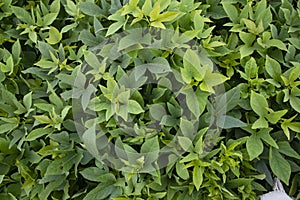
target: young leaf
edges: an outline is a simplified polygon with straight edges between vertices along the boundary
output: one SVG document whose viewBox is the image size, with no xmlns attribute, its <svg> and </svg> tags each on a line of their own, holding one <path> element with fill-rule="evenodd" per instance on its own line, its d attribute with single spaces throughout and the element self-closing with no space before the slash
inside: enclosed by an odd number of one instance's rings
<svg viewBox="0 0 300 200">
<path fill-rule="evenodd" d="M 252 134 L 247 140 L 246 145 L 247 151 L 249 155 L 251 161 L 252 160 L 255 158 L 258 158 L 259 156 L 263 151 L 263 144 L 261 140 L 258 136 L 257 134 Z"/>
<path fill-rule="evenodd" d="M 267 55 L 266 58 L 265 68 L 267 72 L 274 80 L 279 81 L 282 79 L 280 77 L 282 73 L 280 64 L 278 62 Z"/>
<path fill-rule="evenodd" d="M 143 109 L 141 106 L 138 102 L 133 100 L 129 100 L 128 111 L 130 113 L 135 114 L 139 114 L 145 111 Z"/>
<path fill-rule="evenodd" d="M 193 182 L 195 187 L 198 192 L 203 182 L 203 178 L 204 168 L 199 166 L 195 166 L 193 170 Z"/>
<path fill-rule="evenodd" d="M 176 172 L 180 178 L 185 179 L 183 180 L 187 180 L 189 177 L 189 171 L 186 169 L 184 164 L 179 162 L 177 162 L 176 165 Z"/>
<path fill-rule="evenodd" d="M 46 135 L 48 136 L 54 132 L 55 131 L 51 128 L 38 128 L 33 130 L 27 135 L 27 138 L 26 136 L 25 141 L 31 141 L 36 140 L 36 139 Z"/>
<path fill-rule="evenodd" d="M 31 92 L 27 94 L 23 97 L 23 105 L 24 103 L 26 110 L 27 108 L 27 112 L 31 107 L 32 105 L 32 92 Z"/>
<path fill-rule="evenodd" d="M 261 94 L 259 94 L 253 91 L 251 91 L 250 102 L 251 107 L 255 113 L 259 115 L 261 117 L 265 117 L 267 115 L 268 111 L 267 112 L 268 104 L 268 103 L 265 97 Z"/>
<path fill-rule="evenodd" d="M 46 40 L 48 43 L 53 45 L 59 43 L 62 38 L 62 33 L 59 32 L 59 30 L 57 30 L 57 28 L 51 26 L 49 32 L 49 36 Z"/>
</svg>

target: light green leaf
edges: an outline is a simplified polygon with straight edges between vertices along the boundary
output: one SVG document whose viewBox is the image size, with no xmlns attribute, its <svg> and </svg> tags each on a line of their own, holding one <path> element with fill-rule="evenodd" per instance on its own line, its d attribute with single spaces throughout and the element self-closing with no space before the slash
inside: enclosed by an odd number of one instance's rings
<svg viewBox="0 0 300 200">
<path fill-rule="evenodd" d="M 95 125 L 89 128 L 84 132 L 82 136 L 82 140 L 84 144 L 90 153 L 94 156 L 98 155 L 98 150 L 96 142 L 97 138 L 96 139 L 96 134 Z"/>
<path fill-rule="evenodd" d="M 290 101 L 289 101 L 291 106 L 292 106 L 293 109 L 299 113 L 300 113 L 300 98 L 297 97 L 293 95 L 290 95 Z"/>
<path fill-rule="evenodd" d="M 109 36 L 113 34 L 119 30 L 124 24 L 124 23 L 123 21 L 119 21 L 117 22 L 116 22 L 109 26 L 108 30 L 105 37 Z"/>
<path fill-rule="evenodd" d="M 79 173 L 84 177 L 84 178 L 88 180 L 97 182 L 101 182 L 101 175 L 105 174 L 106 172 L 102 169 L 95 167 L 88 167 L 90 168 L 86 168 Z"/>
<path fill-rule="evenodd" d="M 142 7 L 142 10 L 145 15 L 149 16 L 152 10 L 152 0 L 145 0 L 145 2 Z"/>
<path fill-rule="evenodd" d="M 269 153 L 269 161 L 271 169 L 275 175 L 287 185 L 289 185 L 289 181 L 291 173 L 291 167 L 288 161 L 282 157 L 278 150 L 271 147 Z"/>
<path fill-rule="evenodd" d="M 265 117 L 268 113 L 267 109 L 268 107 L 268 103 L 265 97 L 261 94 L 259 94 L 253 91 L 251 91 L 250 102 L 251 107 L 255 113 L 261 117 Z"/>
<path fill-rule="evenodd" d="M 251 160 L 252 160 L 259 157 L 259 156 L 263 151 L 263 144 L 261 140 L 257 134 L 252 134 L 247 140 L 246 145 L 247 151 L 249 155 L 250 159 Z"/>
<path fill-rule="evenodd" d="M 285 51 L 288 51 L 285 44 L 280 40 L 276 39 L 270 39 L 272 40 L 268 40 L 264 42 L 266 45 L 278 48 Z"/>
<path fill-rule="evenodd" d="M 253 34 L 251 33 L 241 32 L 240 31 L 239 36 L 244 43 L 248 46 L 250 47 L 255 40 L 256 38 L 257 37 Z"/>
<path fill-rule="evenodd" d="M 159 147 L 160 149 L 159 144 L 158 138 L 156 135 L 155 137 L 149 138 L 146 139 L 141 148 L 141 153 L 145 153 L 156 152 L 158 155 Z"/>
<path fill-rule="evenodd" d="M 23 97 L 23 105 L 24 103 L 26 110 L 27 108 L 27 112 L 31 107 L 32 103 L 32 92 L 31 92 L 27 94 Z"/>
<path fill-rule="evenodd" d="M 245 68 L 245 72 L 247 76 L 248 80 L 255 78 L 258 76 L 258 69 L 257 64 L 254 58 L 252 56 L 249 61 L 246 63 Z"/>
<path fill-rule="evenodd" d="M 35 65 L 40 67 L 43 68 L 50 68 L 54 69 L 58 67 L 58 65 L 52 61 L 47 60 L 43 59 L 42 59 L 36 63 L 35 64 Z"/>
<path fill-rule="evenodd" d="M 259 137 L 265 142 L 271 146 L 277 149 L 279 148 L 276 142 L 271 136 L 269 132 L 270 132 L 270 129 L 264 129 L 260 130 L 257 134 L 258 134 L 258 138 Z"/>
<path fill-rule="evenodd" d="M 83 199 L 84 200 L 89 200 L 94 199 L 101 200 L 105 199 L 113 192 L 114 188 L 114 186 L 112 184 L 102 183 L 100 184 L 89 192 Z"/>
<path fill-rule="evenodd" d="M 32 141 L 37 139 L 46 135 L 47 136 L 48 136 L 54 132 L 55 131 L 51 128 L 38 128 L 33 130 L 27 135 L 27 138 L 26 136 L 25 141 Z"/>
<path fill-rule="evenodd" d="M 239 22 L 239 14 L 237 8 L 235 6 L 228 2 L 229 3 L 225 2 L 222 2 L 223 8 L 225 11 L 230 20 L 234 23 L 238 24 Z"/>
<path fill-rule="evenodd" d="M 95 4 L 96 3 L 88 2 L 80 2 L 78 6 L 82 13 L 83 12 L 85 14 L 92 16 L 103 14 L 104 14 L 100 7 Z"/>
<path fill-rule="evenodd" d="M 162 22 L 158 21 L 153 21 L 155 22 L 151 22 L 150 26 L 151 24 L 151 26 L 163 29 L 167 29 L 166 28 Z"/>
<path fill-rule="evenodd" d="M 199 166 L 195 166 L 193 170 L 193 182 L 195 187 L 198 192 L 203 182 L 203 178 L 204 168 Z"/>
<path fill-rule="evenodd" d="M 162 117 L 166 115 L 166 111 L 164 106 L 160 104 L 153 104 L 155 105 L 151 105 L 149 109 L 151 117 L 156 120 L 159 121 L 163 118 Z"/>
<path fill-rule="evenodd" d="M 32 18 L 28 12 L 23 8 L 14 6 L 11 7 L 11 8 L 13 12 L 13 14 L 15 14 L 19 20 L 20 20 L 30 25 L 34 25 L 34 22 Z"/>
<path fill-rule="evenodd" d="M 250 55 L 254 52 L 254 47 L 253 47 L 246 45 L 242 45 L 239 50 L 241 55 L 241 58 L 243 58 Z"/>
<path fill-rule="evenodd" d="M 279 147 L 278 150 L 281 153 L 287 156 L 300 160 L 300 155 L 291 147 L 289 142 L 285 141 L 282 141 L 277 143 Z"/>
<path fill-rule="evenodd" d="M 176 172 L 180 178 L 185 179 L 183 180 L 187 180 L 189 177 L 189 171 L 186 169 L 184 164 L 179 162 L 177 162 L 176 165 Z"/>
<path fill-rule="evenodd" d="M 178 142 L 183 149 L 185 151 L 189 151 L 187 150 L 193 146 L 193 145 L 192 141 L 187 137 L 179 136 L 178 137 Z"/>
<path fill-rule="evenodd" d="M 128 111 L 130 113 L 134 114 L 138 114 L 144 112 L 143 108 L 141 106 L 137 101 L 133 100 L 129 100 Z"/>
<path fill-rule="evenodd" d="M 149 15 L 152 21 L 158 20 L 156 19 L 159 17 L 160 11 L 160 5 L 157 1 L 154 5 L 154 6 Z"/>
<path fill-rule="evenodd" d="M 279 81 L 282 79 L 280 77 L 282 73 L 280 64 L 275 60 L 267 55 L 266 58 L 265 68 L 267 72 L 274 80 Z"/>
<path fill-rule="evenodd" d="M 271 122 L 273 124 L 275 124 L 286 114 L 288 110 L 279 110 L 281 111 L 277 111 L 273 112 L 275 111 L 269 113 L 266 117 L 270 123 Z"/>
<path fill-rule="evenodd" d="M 49 36 L 46 40 L 48 43 L 54 45 L 52 44 L 57 44 L 62 38 L 62 33 L 60 33 L 58 29 L 54 27 L 51 26 L 49 32 Z"/>
<path fill-rule="evenodd" d="M 233 117 L 229 115 L 225 115 L 227 116 L 222 116 L 217 119 L 217 126 L 221 128 L 227 129 L 231 128 L 240 127 L 246 126 L 246 123 L 243 122 L 239 119 Z"/>
<path fill-rule="evenodd" d="M 252 128 L 253 129 L 264 128 L 268 128 L 268 124 L 267 120 L 263 117 L 259 117 L 259 119 L 258 119 L 253 123 Z"/>
<path fill-rule="evenodd" d="M 5 133 L 11 132 L 12 130 L 18 127 L 18 123 L 4 123 L 6 124 L 1 124 L 0 127 L 0 134 Z"/>
<path fill-rule="evenodd" d="M 166 11 L 168 12 L 165 12 L 159 15 L 157 19 L 155 20 L 162 22 L 169 22 L 175 19 L 179 14 L 178 12 L 172 12 Z"/>
<path fill-rule="evenodd" d="M 189 138 L 192 139 L 195 137 L 196 132 L 195 132 L 193 123 L 185 119 L 181 118 L 180 121 L 180 129 L 182 133 L 184 136 Z"/>
</svg>

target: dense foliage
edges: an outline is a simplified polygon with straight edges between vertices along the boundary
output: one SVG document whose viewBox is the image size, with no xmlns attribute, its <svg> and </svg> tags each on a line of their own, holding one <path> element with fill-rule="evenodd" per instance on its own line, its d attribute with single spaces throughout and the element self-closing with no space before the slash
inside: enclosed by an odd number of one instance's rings
<svg viewBox="0 0 300 200">
<path fill-rule="evenodd" d="M 284 0 L 269 1 L 265 0 L 153 0 L 38 0 L 1 0 L 0 6 L 0 199 L 44 199 L 112 199 L 116 200 L 137 199 L 257 199 L 259 195 L 271 189 L 273 177 L 277 177 L 284 183 L 288 194 L 300 200 L 300 61 L 300 1 Z M 166 155 L 161 159 L 160 149 L 166 149 Z"/>
</svg>

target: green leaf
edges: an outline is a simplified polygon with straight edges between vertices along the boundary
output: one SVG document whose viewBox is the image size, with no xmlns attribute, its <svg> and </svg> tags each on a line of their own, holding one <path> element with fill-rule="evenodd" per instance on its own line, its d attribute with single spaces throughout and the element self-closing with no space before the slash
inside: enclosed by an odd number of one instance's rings
<svg viewBox="0 0 300 200">
<path fill-rule="evenodd" d="M 291 173 L 291 167 L 288 161 L 282 157 L 278 150 L 271 147 L 269 153 L 269 161 L 271 169 L 275 175 L 287 185 L 289 185 L 289 181 Z"/>
<path fill-rule="evenodd" d="M 193 182 L 195 187 L 198 192 L 203 182 L 203 178 L 204 168 L 199 166 L 195 166 L 193 170 Z"/>
<path fill-rule="evenodd" d="M 219 85 L 222 84 L 229 79 L 229 78 L 221 74 L 217 73 L 215 73 L 207 72 L 204 77 L 204 80 L 200 85 L 201 90 L 206 91 L 210 93 L 215 93 L 215 90 L 212 88 Z"/>
<path fill-rule="evenodd" d="M 181 118 L 180 121 L 180 129 L 182 133 L 184 136 L 189 138 L 192 139 L 195 137 L 196 132 L 195 132 L 193 123 L 185 119 Z"/>
<path fill-rule="evenodd" d="M 239 119 L 233 117 L 229 115 L 225 115 L 227 116 L 222 116 L 217 119 L 217 125 L 218 127 L 226 129 L 238 127 L 243 127 L 247 125 Z"/>
<path fill-rule="evenodd" d="M 253 129 L 264 128 L 268 128 L 268 124 L 267 120 L 263 117 L 259 117 L 259 119 L 258 119 L 253 123 L 252 128 Z"/>
<path fill-rule="evenodd" d="M 149 15 L 152 21 L 158 20 L 156 19 L 159 17 L 160 11 L 160 5 L 157 1 L 154 5 L 154 6 Z"/>
<path fill-rule="evenodd" d="M 189 151 L 187 150 L 193 146 L 193 145 L 192 141 L 187 137 L 179 136 L 178 137 L 178 142 L 183 149 L 185 151 Z"/>
<path fill-rule="evenodd" d="M 135 114 L 139 114 L 145 111 L 143 109 L 141 106 L 137 101 L 133 100 L 129 100 L 128 111 L 130 113 Z"/>
<path fill-rule="evenodd" d="M 149 109 L 151 117 L 156 120 L 159 121 L 163 118 L 162 117 L 166 115 L 166 111 L 164 106 L 160 104 L 153 104 L 155 105 L 151 105 Z"/>
<path fill-rule="evenodd" d="M 12 49 L 13 62 L 17 64 L 18 62 L 19 64 L 19 61 L 22 49 L 21 50 L 21 45 L 19 41 L 19 39 L 13 44 Z"/>
<path fill-rule="evenodd" d="M 145 15 L 149 16 L 152 10 L 152 0 L 145 0 L 145 1 L 142 7 L 142 10 Z"/>
<path fill-rule="evenodd" d="M 255 40 L 256 38 L 257 37 L 253 34 L 251 33 L 241 32 L 240 31 L 239 36 L 244 43 L 248 46 L 250 47 Z"/>
<path fill-rule="evenodd" d="M 123 21 L 119 21 L 117 22 L 116 22 L 109 26 L 108 30 L 105 36 L 106 37 L 111 35 L 118 31 L 124 24 L 124 23 Z"/>
<path fill-rule="evenodd" d="M 259 157 L 259 156 L 263 151 L 263 144 L 260 138 L 257 134 L 252 134 L 247 140 L 246 145 L 247 151 L 249 155 L 250 159 L 251 160 L 252 160 Z"/>
<path fill-rule="evenodd" d="M 177 162 L 176 165 L 176 172 L 180 178 L 185 179 L 183 180 L 187 180 L 189 177 L 189 171 L 186 169 L 184 164 L 179 162 Z"/>
<path fill-rule="evenodd" d="M 83 199 L 84 200 L 88 200 L 95 199 L 100 200 L 105 199 L 112 193 L 115 188 L 113 185 L 105 183 L 102 183 L 100 184 L 89 192 Z"/>
<path fill-rule="evenodd" d="M 283 154 L 290 157 L 300 160 L 300 155 L 290 146 L 289 142 L 285 141 L 282 141 L 277 143 L 279 147 L 278 151 Z"/>
<path fill-rule="evenodd" d="M 265 142 L 271 146 L 277 149 L 279 148 L 276 142 L 271 136 L 269 132 L 270 132 L 270 129 L 264 129 L 260 130 L 257 134 L 258 134 L 258 138 L 259 137 Z"/>
<path fill-rule="evenodd" d="M 101 8 L 94 3 L 90 2 L 80 2 L 78 6 L 82 13 L 83 12 L 85 14 L 92 16 L 94 16 L 102 14 L 102 15 L 105 14 L 101 9 Z"/>
<path fill-rule="evenodd" d="M 286 51 L 288 51 L 285 44 L 280 40 L 276 39 L 270 39 L 272 40 L 268 40 L 264 42 L 266 45 L 278 48 L 279 49 Z"/>
<path fill-rule="evenodd" d="M 82 140 L 84 143 L 86 147 L 93 156 L 99 155 L 98 154 L 98 149 L 96 143 L 97 137 L 96 139 L 96 134 L 95 125 L 89 128 L 84 132 L 82 136 Z"/>
<path fill-rule="evenodd" d="M 1 124 L 0 127 L 0 134 L 4 133 L 8 133 L 12 131 L 14 129 L 18 127 L 18 123 L 8 123 L 4 124 Z"/>
<path fill-rule="evenodd" d="M 32 92 L 31 92 L 27 94 L 23 97 L 23 102 L 25 106 L 25 107 L 27 110 L 27 111 L 31 108 L 32 104 Z"/>
<path fill-rule="evenodd" d="M 175 19 L 179 14 L 178 12 L 172 12 L 166 11 L 168 12 L 165 12 L 159 15 L 156 20 L 160 22 L 169 22 Z"/>
<path fill-rule="evenodd" d="M 265 68 L 267 72 L 274 80 L 279 81 L 281 80 L 280 75 L 281 77 L 282 72 L 280 64 L 278 62 L 267 55 L 266 58 Z"/>
<path fill-rule="evenodd" d="M 186 103 L 191 113 L 193 113 L 196 118 L 199 118 L 201 114 L 200 112 L 204 111 L 201 109 L 200 111 L 200 108 L 199 103 L 200 103 L 197 98 L 197 96 L 193 89 L 191 88 L 186 88 L 181 92 L 186 95 Z"/>
<path fill-rule="evenodd" d="M 199 56 L 195 51 L 188 49 L 185 53 L 183 59 L 183 65 L 184 67 L 183 72 L 184 70 L 183 78 L 188 84 L 193 76 L 197 81 L 201 81 L 204 77 L 205 73 L 206 70 L 201 66 L 201 62 Z"/>
<path fill-rule="evenodd" d="M 290 95 L 290 104 L 294 110 L 298 112 L 299 114 L 300 112 L 300 98 L 297 97 L 293 95 Z"/>
<path fill-rule="evenodd" d="M 251 91 L 250 102 L 251 107 L 255 113 L 259 115 L 261 117 L 265 117 L 268 113 L 267 109 L 268 107 L 268 103 L 265 97 L 261 94 L 259 94 L 253 91 Z"/>
<path fill-rule="evenodd" d="M 49 30 L 49 36 L 46 40 L 48 43 L 53 45 L 59 43 L 62 38 L 62 33 L 59 32 L 59 30 L 57 30 L 57 28 L 51 26 Z"/>
<path fill-rule="evenodd" d="M 258 69 L 257 64 L 254 58 L 252 56 L 249 61 L 246 63 L 245 68 L 245 72 L 247 76 L 248 80 L 255 78 L 258 76 Z"/>
<path fill-rule="evenodd" d="M 254 52 L 254 47 L 253 47 L 246 45 L 242 45 L 239 50 L 241 55 L 241 58 L 243 58 L 250 55 Z"/>
<path fill-rule="evenodd" d="M 243 19 L 243 20 L 245 24 L 248 29 L 248 31 L 254 34 L 258 34 L 257 28 L 255 22 L 252 21 L 248 19 Z"/>
<path fill-rule="evenodd" d="M 141 148 L 141 153 L 147 153 L 154 152 L 158 154 L 159 148 L 160 148 L 159 145 L 158 137 L 156 135 L 155 137 L 149 138 L 147 138 L 145 142 L 143 144 Z"/>
<path fill-rule="evenodd" d="M 58 65 L 52 61 L 49 61 L 47 60 L 42 59 L 36 63 L 35 64 L 35 65 L 40 67 L 43 68 L 50 68 L 54 69 L 58 67 Z"/>
<path fill-rule="evenodd" d="M 274 112 L 274 111 L 269 113 L 266 117 L 270 123 L 271 122 L 273 124 L 279 123 L 277 122 L 289 111 L 287 110 L 282 110 L 278 111 Z"/>
<path fill-rule="evenodd" d="M 27 138 L 26 136 L 25 141 L 32 141 L 37 139 L 46 135 L 47 136 L 48 136 L 54 132 L 55 131 L 51 128 L 38 128 L 33 130 L 27 135 Z"/>
<path fill-rule="evenodd" d="M 23 8 L 19 7 L 13 6 L 11 8 L 13 12 L 17 17 L 17 18 L 23 22 L 24 22 L 30 25 L 34 25 L 34 22 L 32 18 L 28 12 Z"/>
<path fill-rule="evenodd" d="M 84 44 L 90 47 L 93 47 L 99 45 L 101 42 L 101 40 L 93 35 L 90 31 L 86 30 L 82 30 L 79 35 L 78 40 L 82 41 Z"/>
<path fill-rule="evenodd" d="M 235 6 L 228 2 L 229 3 L 225 2 L 222 2 L 223 8 L 225 11 L 230 20 L 234 23 L 238 24 L 239 22 L 239 14 L 237 8 Z"/>
<path fill-rule="evenodd" d="M 102 182 L 101 179 L 104 179 L 100 176 L 107 173 L 108 172 L 106 172 L 102 169 L 95 167 L 88 167 L 90 168 L 86 168 L 79 173 L 86 179 L 92 181 L 98 182 Z"/>
<path fill-rule="evenodd" d="M 5 72 L 10 72 L 9 74 L 11 75 L 13 73 L 14 69 L 14 64 L 13 57 L 11 54 L 6 61 L 6 63 L 5 68 L 3 65 L 2 71 Z"/>
</svg>

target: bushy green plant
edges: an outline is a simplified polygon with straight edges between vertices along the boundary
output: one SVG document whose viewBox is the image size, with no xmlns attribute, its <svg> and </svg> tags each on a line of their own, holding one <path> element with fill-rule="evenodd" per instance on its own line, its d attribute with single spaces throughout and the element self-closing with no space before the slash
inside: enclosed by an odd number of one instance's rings
<svg viewBox="0 0 300 200">
<path fill-rule="evenodd" d="M 278 177 L 285 185 L 289 194 L 299 200 L 300 130 L 300 31 L 300 3 L 292 0 L 261 1 L 211 0 L 196 1 L 190 0 L 97 0 L 58 0 L 24 1 L 1 0 L 0 5 L 0 181 L 0 199 L 112 199 L 116 200 L 135 199 L 254 199 L 271 188 L 273 177 Z M 127 76 L 135 66 L 144 65 L 158 83 L 130 86 L 134 78 Z M 154 152 L 169 146 L 176 157 L 168 156 L 165 165 Z M 105 160 L 104 150 L 114 152 L 120 160 L 109 160 L 109 166 Z M 179 83 L 180 89 L 174 93 L 170 75 L 165 73 L 173 71 L 172 79 Z M 135 154 L 139 153 L 151 153 L 150 164 Z M 139 126 L 161 125 L 161 130 L 152 129 L 142 130 Z M 130 130 L 139 134 L 134 136 L 128 134 L 128 126 L 123 129 L 119 127 L 130 122 Z M 183 97 L 186 107 L 180 104 L 178 95 Z M 102 147 L 94 146 L 96 141 L 102 142 Z M 86 114 L 81 118 L 76 118 L 81 111 Z M 109 142 L 115 144 L 116 149 L 110 149 Z M 154 40 L 161 45 L 151 46 Z M 144 68 L 138 75 L 146 73 Z M 94 135 L 100 129 L 102 134 Z M 96 112 L 96 117 L 90 118 Z"/>
</svg>

